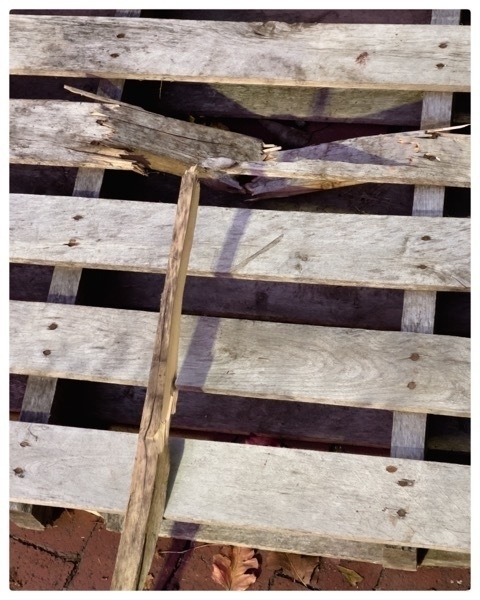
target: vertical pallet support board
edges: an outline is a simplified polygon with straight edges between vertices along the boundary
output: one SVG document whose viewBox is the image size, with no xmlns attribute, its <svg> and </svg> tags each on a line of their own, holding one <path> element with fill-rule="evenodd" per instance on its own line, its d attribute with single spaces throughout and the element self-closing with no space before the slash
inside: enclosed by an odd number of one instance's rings
<svg viewBox="0 0 480 600">
<path fill-rule="evenodd" d="M 305 28 L 284 23 L 243 23 L 135 18 L 140 11 L 118 11 L 132 18 L 12 15 L 11 74 L 104 78 L 93 101 L 11 100 L 11 163 L 79 167 L 72 197 L 11 193 L 11 263 L 54 266 L 47 302 L 11 301 L 11 373 L 29 376 L 18 423 L 11 421 L 11 518 L 19 525 L 41 529 L 51 516 L 41 513 L 53 507 L 91 510 L 123 527 L 111 589 L 143 589 L 158 535 L 290 552 L 361 560 L 413 571 L 421 564 L 466 564 L 469 559 L 469 466 L 424 461 L 426 414 L 465 418 L 470 416 L 468 339 L 433 334 L 436 293 L 469 291 L 469 219 L 442 217 L 446 186 L 469 187 L 469 137 L 449 127 L 453 91 L 468 91 L 469 38 L 459 23 L 459 11 L 433 11 L 431 24 L 388 26 L 349 25 L 315 24 Z M 176 94 L 182 85 L 210 85 L 252 98 L 251 89 L 317 89 L 371 93 L 372 105 L 399 102 L 391 117 L 394 126 L 415 121 L 405 106 L 422 98 L 420 130 L 355 138 L 282 152 L 256 138 L 158 115 L 121 102 L 123 80 L 174 81 L 169 93 Z M 289 406 L 393 413 L 390 457 L 279 447 L 253 446 L 168 435 L 179 392 L 193 401 L 200 394 L 213 403 L 270 402 L 287 416 L 283 430 L 295 429 Z M 282 322 L 261 315 L 239 318 L 181 313 L 186 276 L 211 280 L 403 291 L 401 331 Z M 258 197 L 285 196 L 370 182 L 415 185 L 412 216 L 313 213 L 226 206 L 197 206 L 201 184 Z M 138 434 L 48 424 L 58 378 L 147 388 Z M 166 274 L 159 313 L 75 304 L 83 269 Z M 100 193 L 104 169 L 170 173 L 182 177 L 177 205 L 102 198 Z M 408 72 L 397 64 L 393 28 L 400 37 Z M 205 72 L 195 66 L 200 40 L 209 63 Z M 106 57 L 97 55 L 100 34 L 113 45 Z M 57 447 L 65 448 L 61 464 L 50 466 Z M 336 61 L 335 68 L 324 69 L 326 52 Z M 287 53 L 303 72 L 280 60 Z M 217 51 L 222 39 L 230 40 L 224 54 Z M 274 75 L 267 70 L 273 60 L 280 65 Z M 284 96 L 272 94 L 272 102 L 282 104 Z M 245 185 L 239 175 L 257 177 Z M 245 416 L 238 429 L 250 426 Z M 255 501 L 255 515 L 247 507 Z"/>
</svg>

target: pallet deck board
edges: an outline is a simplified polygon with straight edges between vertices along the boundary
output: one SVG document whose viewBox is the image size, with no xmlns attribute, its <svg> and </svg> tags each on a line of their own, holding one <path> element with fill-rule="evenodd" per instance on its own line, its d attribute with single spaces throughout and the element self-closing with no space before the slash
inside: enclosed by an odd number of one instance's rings
<svg viewBox="0 0 480 600">
<path fill-rule="evenodd" d="M 429 462 L 180 439 L 171 439 L 172 469 L 165 518 L 171 521 L 211 524 L 239 529 L 244 527 L 270 531 L 301 533 L 346 540 L 414 546 L 461 552 L 469 552 L 469 467 Z M 17 501 L 123 513 L 127 506 L 128 488 L 137 436 L 133 434 L 11 422 L 11 496 Z M 22 469 L 20 478 L 13 470 Z"/>
<path fill-rule="evenodd" d="M 435 336 L 398 332 L 383 332 L 229 319 L 182 316 L 179 369 L 176 386 L 180 389 L 210 393 L 319 403 L 461 416 L 469 416 L 469 340 L 450 336 Z M 95 308 L 84 306 L 56 306 L 18 301 L 10 303 L 11 333 L 11 372 L 132 385 L 146 386 L 156 322 L 155 314 L 128 310 Z M 49 329 L 53 322 L 58 327 Z"/>
<path fill-rule="evenodd" d="M 470 286 L 469 241 L 471 220 L 458 218 L 417 218 L 397 216 L 361 215 L 268 211 L 200 206 L 188 275 L 271 281 L 418 290 L 468 291 Z M 165 271 L 175 208 L 173 204 L 13 194 L 11 198 L 10 221 L 10 261 L 15 262 L 161 273 Z"/>
<path fill-rule="evenodd" d="M 328 87 L 366 88 L 444 91 L 470 91 L 470 50 L 469 27 L 420 25 L 376 25 L 374 36 L 370 24 L 290 24 L 278 22 L 252 23 L 176 20 L 134 19 L 125 20 L 109 17 L 75 17 L 12 15 L 10 19 L 10 73 L 20 75 L 76 76 L 200 82 Z"/>
</svg>

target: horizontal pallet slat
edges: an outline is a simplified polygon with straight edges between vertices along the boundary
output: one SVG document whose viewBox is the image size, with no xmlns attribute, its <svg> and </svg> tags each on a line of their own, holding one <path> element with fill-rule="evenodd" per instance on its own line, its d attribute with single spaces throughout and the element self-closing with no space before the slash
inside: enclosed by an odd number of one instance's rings
<svg viewBox="0 0 480 600">
<path fill-rule="evenodd" d="M 113 101 L 97 102 L 72 102 L 61 100 L 28 100 L 19 99 L 10 101 L 10 162 L 14 164 L 26 164 L 96 168 L 133 171 L 144 175 L 151 170 L 165 171 L 181 176 L 186 169 L 209 157 L 230 157 L 236 160 L 261 160 L 263 148 L 261 141 L 253 137 L 169 118 L 146 111 L 139 107 Z"/>
<path fill-rule="evenodd" d="M 465 466 L 377 457 L 177 439 L 170 441 L 172 464 L 170 486 L 165 514 L 167 520 L 279 532 L 289 532 L 344 540 L 417 547 L 460 552 L 469 552 L 470 468 Z M 124 433 L 11 422 L 11 461 L 10 492 L 11 500 L 120 513 L 125 511 L 137 435 Z"/>
<path fill-rule="evenodd" d="M 469 244 L 470 219 L 421 218 L 390 216 L 267 211 L 210 207 L 200 207 L 189 270 L 189 275 L 303 283 L 423 290 L 468 291 L 470 286 Z M 175 205 L 142 202 L 13 194 L 11 198 L 10 225 L 10 258 L 12 262 L 151 272 L 165 272 Z"/>
<path fill-rule="evenodd" d="M 41 75 L 187 81 L 248 84 L 293 85 L 303 86 L 450 91 L 468 91 L 470 87 L 470 57 L 469 28 L 453 26 L 413 25 L 376 25 L 374 35 L 371 25 L 324 24 L 248 23 L 179 20 L 129 19 L 102 17 L 72 17 L 12 15 L 10 19 L 10 74 Z"/>
<path fill-rule="evenodd" d="M 469 417 L 469 340 L 450 336 L 432 336 L 403 332 L 384 332 L 203 317 L 184 316 L 182 320 L 179 371 L 176 385 L 180 389 L 226 395 L 245 396 L 414 412 L 422 412 Z M 10 306 L 11 372 L 65 378 L 145 386 L 152 354 L 156 315 L 137 311 L 76 306 L 65 306 L 12 301 Z"/>
</svg>

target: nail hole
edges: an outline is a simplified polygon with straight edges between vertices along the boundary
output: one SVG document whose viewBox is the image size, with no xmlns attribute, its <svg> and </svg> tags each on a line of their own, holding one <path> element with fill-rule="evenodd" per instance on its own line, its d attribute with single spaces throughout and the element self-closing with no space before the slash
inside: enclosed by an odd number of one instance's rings
<svg viewBox="0 0 480 600">
<path fill-rule="evenodd" d="M 422 264 L 420 266 L 419 264 L 417 268 L 422 269 L 426 269 L 427 267 L 426 265 Z"/>
<path fill-rule="evenodd" d="M 410 359 L 413 361 L 418 361 L 420 359 L 420 355 L 417 353 L 413 353 L 410 355 Z"/>
<path fill-rule="evenodd" d="M 392 465 L 390 465 L 386 467 L 386 471 L 390 473 L 393 473 L 397 471 L 398 469 L 398 468 Z"/>
<path fill-rule="evenodd" d="M 50 330 L 54 330 L 58 327 L 57 323 L 53 322 L 48 326 L 49 331 Z"/>
<path fill-rule="evenodd" d="M 20 444 L 21 447 L 27 447 L 32 445 L 27 441 L 25 440 L 26 441 L 22 441 Z"/>
<path fill-rule="evenodd" d="M 400 509 L 397 511 L 397 515 L 401 518 L 403 518 L 407 515 L 407 511 L 404 509 Z"/>
<path fill-rule="evenodd" d="M 71 238 L 68 243 L 64 244 L 70 247 L 78 246 L 79 244 L 79 243 L 75 238 Z"/>
<path fill-rule="evenodd" d="M 445 64 L 443 63 L 437 63 L 436 65 L 437 69 L 443 69 L 445 66 Z"/>
<path fill-rule="evenodd" d="M 443 42 L 439 44 L 439 48 L 445 48 L 449 45 L 445 42 Z"/>
<path fill-rule="evenodd" d="M 126 34 L 124 33 L 118 33 L 116 37 L 121 39 L 124 38 L 125 38 Z M 440 47 L 442 47 L 441 44 Z"/>
<path fill-rule="evenodd" d="M 412 381 L 408 383 L 407 386 L 410 389 L 415 389 L 416 387 L 416 383 Z"/>
<path fill-rule="evenodd" d="M 113 53 L 109 55 L 113 58 L 115 58 L 119 57 L 119 54 L 118 53 Z"/>
<path fill-rule="evenodd" d="M 24 469 L 18 467 L 13 470 L 15 475 L 21 478 L 25 477 L 24 476 Z"/>
<path fill-rule="evenodd" d="M 84 218 L 83 217 L 83 216 L 78 214 L 74 216 L 73 215 L 72 219 L 78 221 Z"/>
<path fill-rule="evenodd" d="M 428 235 L 426 235 L 421 238 L 421 239 L 425 241 L 431 240 L 431 237 Z"/>
<path fill-rule="evenodd" d="M 402 479 L 398 481 L 397 484 L 402 487 L 412 487 L 414 484 L 414 480 L 404 479 Z"/>
<path fill-rule="evenodd" d="M 43 352 L 44 355 L 47 356 L 51 354 L 51 350 L 47 349 L 46 348 Z"/>
</svg>

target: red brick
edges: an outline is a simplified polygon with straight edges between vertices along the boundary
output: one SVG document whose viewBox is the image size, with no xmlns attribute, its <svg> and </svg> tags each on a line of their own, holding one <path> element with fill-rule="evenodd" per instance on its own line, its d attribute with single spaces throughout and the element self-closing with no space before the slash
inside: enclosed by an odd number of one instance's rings
<svg viewBox="0 0 480 600">
<path fill-rule="evenodd" d="M 116 555 L 120 538 L 120 534 L 112 532 L 106 530 L 104 524 L 98 523 L 92 535 L 88 540 L 80 560 L 77 571 L 69 585 L 67 590 L 109 590 L 115 563 Z"/>
<path fill-rule="evenodd" d="M 322 590 L 371 590 L 375 588 L 382 570 L 382 566 L 363 562 L 340 560 L 336 559 L 322 558 L 319 569 L 315 572 L 311 582 L 313 587 Z M 339 565 L 354 571 L 364 578 L 356 586 L 352 586 L 338 568 Z"/>
<path fill-rule="evenodd" d="M 74 563 L 55 556 L 38 548 L 24 544 L 11 538 L 10 545 L 10 589 L 15 590 L 23 590 L 38 591 L 42 590 L 49 591 L 62 590 L 67 579 L 74 567 Z"/>
<path fill-rule="evenodd" d="M 196 591 L 203 590 L 222 590 L 223 588 L 214 581 L 211 576 L 213 569 L 213 556 L 221 551 L 222 545 L 205 545 L 200 543 L 195 545 L 193 549 L 184 555 L 174 576 L 167 589 Z"/>
<path fill-rule="evenodd" d="M 378 587 L 379 590 L 455 590 L 470 590 L 470 569 L 426 567 L 419 569 L 415 572 L 407 572 L 390 569 L 384 569 Z"/>
<path fill-rule="evenodd" d="M 42 531 L 36 531 L 20 528 L 10 521 L 10 534 L 21 540 L 26 541 L 37 546 L 69 556 L 73 558 L 82 551 L 99 518 L 87 512 L 72 510 L 65 510 L 56 521 L 52 525 L 47 527 Z"/>
</svg>

